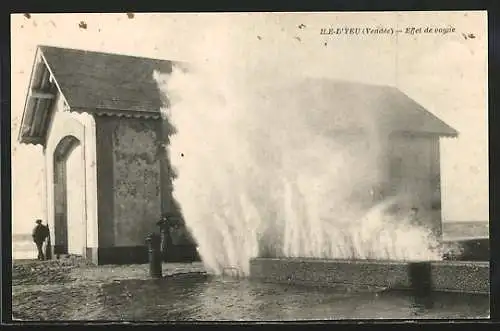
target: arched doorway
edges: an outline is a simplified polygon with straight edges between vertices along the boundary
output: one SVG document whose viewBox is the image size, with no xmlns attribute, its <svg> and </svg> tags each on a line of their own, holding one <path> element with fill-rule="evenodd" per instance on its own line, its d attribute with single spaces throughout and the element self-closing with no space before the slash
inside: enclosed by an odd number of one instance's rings
<svg viewBox="0 0 500 331">
<path fill-rule="evenodd" d="M 85 207 L 85 175 L 83 151 L 80 141 L 75 136 L 65 136 L 58 144 L 54 152 L 54 214 L 55 218 L 54 227 L 54 254 L 62 254 L 85 255 L 86 240 Z"/>
</svg>

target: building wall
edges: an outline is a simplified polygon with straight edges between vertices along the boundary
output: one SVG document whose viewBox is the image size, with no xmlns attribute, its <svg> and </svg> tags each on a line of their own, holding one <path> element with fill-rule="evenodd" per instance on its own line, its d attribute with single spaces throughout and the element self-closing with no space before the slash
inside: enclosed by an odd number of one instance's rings
<svg viewBox="0 0 500 331">
<path fill-rule="evenodd" d="M 86 253 L 88 235 L 87 231 L 85 203 L 85 172 L 83 158 L 83 153 L 82 144 L 73 145 L 64 164 L 65 169 L 66 183 L 67 187 L 66 192 L 67 197 L 65 206 L 67 211 L 68 245 L 68 253 L 73 254 L 82 255 Z"/>
<path fill-rule="evenodd" d="M 389 140 L 387 174 L 389 195 L 401 197 L 401 202 L 400 207 L 404 210 L 408 210 L 413 207 L 419 208 L 419 219 L 432 228 L 440 233 L 441 227 L 440 193 L 439 150 L 439 141 L 437 137 L 421 137 L 401 135 L 392 135 Z"/>
<path fill-rule="evenodd" d="M 145 246 L 145 239 L 148 233 L 157 230 L 156 222 L 160 219 L 162 209 L 161 186 L 161 156 L 159 142 L 160 124 L 158 120 L 154 120 L 96 116 L 97 126 L 98 178 L 99 206 L 99 220 L 100 224 L 99 237 L 100 247 L 120 247 Z"/>
<path fill-rule="evenodd" d="M 158 121 L 138 119 L 118 119 L 116 128 L 113 132 L 114 180 L 114 200 L 115 226 L 114 230 L 116 246 L 127 246 L 144 245 L 146 235 L 157 229 L 156 223 L 161 216 L 160 161 L 158 153 Z"/>
<path fill-rule="evenodd" d="M 78 114 L 64 110 L 64 101 L 60 94 L 58 94 L 53 107 L 53 114 L 48 131 L 47 141 L 44 148 L 45 164 L 46 212 L 47 220 L 52 231 L 54 231 L 54 225 L 57 217 L 62 217 L 65 211 L 64 205 L 55 203 L 61 199 L 63 192 L 55 192 L 54 178 L 55 173 L 54 156 L 54 152 L 61 140 L 68 136 L 72 136 L 76 138 L 80 141 L 81 155 L 84 171 L 78 173 L 80 177 L 79 183 L 84 183 L 83 193 L 83 218 L 86 225 L 86 243 L 87 247 L 97 247 L 97 233 L 98 229 L 97 222 L 96 170 L 95 163 L 96 158 L 95 147 L 95 124 L 92 117 L 87 114 Z M 56 240 L 51 245 L 57 245 L 61 243 L 58 237 L 59 232 L 52 240 Z M 71 231 L 78 231 L 69 227 L 68 237 L 72 236 Z"/>
<path fill-rule="evenodd" d="M 98 240 L 99 248 L 114 247 L 114 229 L 115 225 L 114 210 L 114 185 L 113 164 L 114 160 L 113 153 L 113 132 L 115 128 L 115 122 L 113 117 L 100 117 L 95 117 L 96 127 L 96 137 L 97 189 L 98 209 L 97 211 L 99 223 Z"/>
<path fill-rule="evenodd" d="M 373 130 L 368 131 L 337 134 L 331 137 L 352 151 L 352 158 L 360 160 L 349 165 L 350 179 L 353 186 L 353 201 L 367 202 L 365 208 L 390 197 L 398 197 L 399 213 L 401 217 L 407 216 L 412 207 L 417 207 L 419 220 L 434 230 L 437 234 L 441 234 L 440 181 L 440 168 L 439 141 L 437 136 L 414 136 L 399 134 L 386 135 Z"/>
</svg>

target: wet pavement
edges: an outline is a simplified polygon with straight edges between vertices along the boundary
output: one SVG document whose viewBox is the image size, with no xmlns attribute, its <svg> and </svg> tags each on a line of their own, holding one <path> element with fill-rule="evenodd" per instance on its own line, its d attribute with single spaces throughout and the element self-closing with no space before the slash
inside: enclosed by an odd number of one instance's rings
<svg viewBox="0 0 500 331">
<path fill-rule="evenodd" d="M 77 257 L 63 260 L 41 261 L 16 261 L 13 266 L 13 319 L 28 321 L 249 321 L 339 320 L 346 319 L 450 319 L 489 318 L 489 297 L 485 295 L 471 295 L 455 293 L 434 293 L 432 297 L 417 299 L 405 292 L 384 292 L 379 289 L 345 286 L 333 288 L 322 288 L 263 283 L 252 280 L 210 276 L 206 274 L 202 263 L 163 264 L 163 273 L 166 278 L 154 280 L 148 277 L 148 265 L 104 266 L 92 266 Z"/>
<path fill-rule="evenodd" d="M 105 306 L 109 318 L 114 320 L 193 321 L 200 320 L 207 321 L 262 321 L 360 319 L 414 319 L 429 318 L 433 319 L 464 318 L 489 318 L 489 296 L 435 293 L 432 297 L 417 299 L 403 292 L 375 292 L 357 291 L 351 287 L 342 286 L 335 288 L 315 288 L 261 283 L 248 280 L 240 280 L 192 277 L 191 279 L 184 278 L 145 282 L 137 281 L 125 281 L 103 286 L 104 295 L 109 298 L 122 298 L 108 301 Z"/>
<path fill-rule="evenodd" d="M 285 321 L 310 320 L 375 319 L 446 319 L 489 318 L 489 296 L 443 293 L 434 293 L 432 297 L 417 299 L 404 292 L 373 292 L 342 286 L 335 288 L 316 288 L 276 284 L 267 284 L 249 280 L 224 279 L 198 274 L 185 274 L 158 280 L 124 280 L 95 284 L 75 282 L 71 287 L 54 287 L 36 291 L 36 305 L 47 305 L 54 300 L 53 308 L 43 316 L 18 316 L 24 320 L 79 320 L 110 321 Z"/>
</svg>

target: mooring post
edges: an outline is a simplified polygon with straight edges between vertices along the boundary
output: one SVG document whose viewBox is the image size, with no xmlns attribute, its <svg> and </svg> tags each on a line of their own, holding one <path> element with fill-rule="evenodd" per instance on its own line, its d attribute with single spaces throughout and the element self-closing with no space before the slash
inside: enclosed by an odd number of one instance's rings
<svg viewBox="0 0 500 331">
<path fill-rule="evenodd" d="M 160 242 L 161 244 L 160 236 L 155 233 L 150 233 L 146 239 L 148 245 L 149 259 L 149 273 L 152 278 L 162 278 L 162 258 L 161 249 Z"/>
<path fill-rule="evenodd" d="M 156 224 L 159 226 L 160 236 L 160 244 L 161 258 L 163 262 L 167 262 L 167 251 L 169 247 L 168 242 L 169 237 L 168 224 L 168 220 L 166 216 L 165 216 Z"/>
<path fill-rule="evenodd" d="M 431 262 L 411 262 L 408 266 L 409 279 L 411 288 L 413 295 L 416 304 L 427 307 L 429 307 L 433 305 L 431 296 L 432 290 Z"/>
</svg>

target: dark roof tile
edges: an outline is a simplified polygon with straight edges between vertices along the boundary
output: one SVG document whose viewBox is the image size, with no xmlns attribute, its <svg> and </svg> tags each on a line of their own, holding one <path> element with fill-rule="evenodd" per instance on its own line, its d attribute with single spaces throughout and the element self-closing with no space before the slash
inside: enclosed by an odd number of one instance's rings
<svg viewBox="0 0 500 331">
<path fill-rule="evenodd" d="M 174 62 L 163 60 L 47 46 L 40 46 L 39 49 L 56 81 L 70 108 L 76 111 L 83 111 L 97 113 L 111 113 L 121 116 L 158 116 L 162 105 L 162 96 L 152 75 L 155 70 L 165 73 L 170 73 Z M 289 88 L 281 89 L 272 86 L 264 92 L 271 95 L 279 110 L 287 107 L 302 107 L 307 114 L 306 121 L 319 123 L 330 122 L 332 128 L 340 128 L 356 129 L 374 126 L 378 129 L 388 133 L 396 131 L 414 133 L 420 133 L 456 137 L 458 133 L 419 104 L 394 87 L 373 85 L 319 78 L 307 78 L 298 83 L 291 83 Z M 31 100 L 27 100 L 20 130 L 20 140 L 24 142 L 40 143 L 45 135 L 46 126 L 38 125 L 34 122 L 35 113 L 46 113 L 50 104 L 35 106 Z M 35 75 L 30 88 L 40 88 L 36 81 L 39 75 Z M 43 71 L 44 66 L 37 65 L 34 70 Z M 43 76 L 48 80 L 46 72 Z"/>
<path fill-rule="evenodd" d="M 445 123 L 398 89 L 387 85 L 375 85 L 321 78 L 308 78 L 298 83 L 290 83 L 289 87 L 282 93 L 278 103 L 284 105 L 288 102 L 293 102 L 293 107 L 302 107 L 307 113 L 307 121 L 320 125 L 326 121 L 330 122 L 332 128 L 351 129 L 375 128 L 383 132 L 398 132 L 431 134 L 454 137 L 458 135 L 457 131 Z"/>
<path fill-rule="evenodd" d="M 171 72 L 172 65 L 171 61 L 88 51 L 45 46 L 40 46 L 40 49 L 60 87 L 70 107 L 75 108 L 88 109 L 92 111 L 107 110 L 118 110 L 138 112 L 144 111 L 151 112 L 159 112 L 162 105 L 158 88 L 153 78 L 153 72 L 157 70 L 164 73 Z"/>
</svg>

